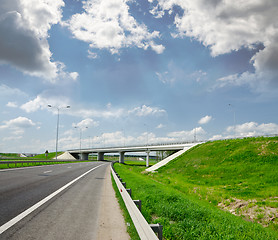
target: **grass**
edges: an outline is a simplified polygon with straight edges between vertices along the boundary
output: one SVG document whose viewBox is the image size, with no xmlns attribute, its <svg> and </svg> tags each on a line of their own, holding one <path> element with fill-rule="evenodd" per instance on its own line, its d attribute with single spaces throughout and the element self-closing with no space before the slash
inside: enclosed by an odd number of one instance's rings
<svg viewBox="0 0 278 240">
<path fill-rule="evenodd" d="M 28 161 L 28 160 L 32 161 L 39 160 L 36 162 L 16 163 L 3 164 L 5 163 L 0 164 L 0 169 L 14 168 L 25 167 L 36 166 L 45 165 L 62 164 L 75 162 L 77 161 L 73 161 L 49 162 L 40 162 L 40 160 L 51 160 L 55 160 L 56 152 L 50 152 L 48 155 L 47 159 L 44 153 L 42 154 L 37 155 L 33 157 L 18 157 L 18 154 L 10 154 L 8 153 L 4 154 L 0 154 L 3 156 L 12 158 L 12 161 L 16 162 L 17 161 Z M 64 152 L 58 152 L 57 155 L 59 155 L 63 153 Z M 9 161 L 6 159 L 2 160 L 5 161 Z M 1 159 L 0 161 L 1 163 Z"/>
<path fill-rule="evenodd" d="M 143 215 L 150 222 L 163 224 L 164 239 L 278 239 L 277 217 L 278 189 L 278 137 L 272 138 L 252 138 L 209 142 L 195 147 L 171 162 L 164 167 L 159 169 L 157 173 L 147 173 L 143 171 L 146 167 L 134 164 L 115 164 L 115 169 L 132 190 L 134 198 L 142 200 Z"/>
<path fill-rule="evenodd" d="M 126 223 L 127 223 L 127 231 L 129 234 L 131 240 L 140 240 L 140 238 L 138 234 L 130 216 L 119 191 L 118 189 L 115 181 L 112 174 L 111 173 L 112 185 L 113 187 L 119 204 L 121 209 L 122 209 L 124 218 Z"/>
<path fill-rule="evenodd" d="M 0 153 L 0 157 L 9 158 L 15 158 L 19 157 L 19 154 L 15 153 Z"/>
</svg>

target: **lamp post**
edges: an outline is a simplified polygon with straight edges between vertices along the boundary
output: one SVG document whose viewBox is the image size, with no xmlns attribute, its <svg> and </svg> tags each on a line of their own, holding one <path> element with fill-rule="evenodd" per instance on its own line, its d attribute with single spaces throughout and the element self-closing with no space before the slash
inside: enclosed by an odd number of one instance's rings
<svg viewBox="0 0 278 240">
<path fill-rule="evenodd" d="M 48 107 L 51 108 L 56 108 L 57 110 L 57 125 L 56 140 L 56 157 L 55 157 L 57 161 L 57 156 L 58 144 L 58 140 L 59 124 L 59 113 L 60 109 L 65 108 L 70 108 L 70 106 L 62 107 L 57 106 L 53 106 L 49 104 Z"/>
<path fill-rule="evenodd" d="M 236 137 L 236 125 L 235 124 L 236 120 L 235 117 L 236 119 L 235 112 L 235 107 L 231 104 L 228 105 L 232 108 L 233 112 L 233 122 L 234 134 L 235 136 L 233 137 Z"/>
<path fill-rule="evenodd" d="M 148 146 L 148 140 L 149 142 L 148 136 L 149 132 L 148 134 L 149 129 L 147 124 L 145 123 L 144 122 L 144 126 L 146 126 L 147 132 L 147 148 Z"/>
<path fill-rule="evenodd" d="M 80 159 L 81 157 L 81 146 L 82 132 L 82 128 L 77 126 L 73 127 L 80 130 Z M 85 127 L 86 129 L 89 127 Z"/>
</svg>

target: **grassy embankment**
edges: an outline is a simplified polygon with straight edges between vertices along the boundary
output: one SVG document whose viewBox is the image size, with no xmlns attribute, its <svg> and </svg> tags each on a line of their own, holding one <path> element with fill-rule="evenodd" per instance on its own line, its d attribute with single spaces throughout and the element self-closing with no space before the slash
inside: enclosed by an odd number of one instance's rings
<svg viewBox="0 0 278 240">
<path fill-rule="evenodd" d="M 142 200 L 142 212 L 148 222 L 164 224 L 164 239 L 278 239 L 278 137 L 271 138 L 253 138 L 208 142 L 190 150 L 154 173 L 148 173 L 144 172 L 145 167 L 130 161 L 125 164 L 115 164 L 115 169 L 127 184 L 127 188 L 132 188 L 133 198 Z"/>
</svg>

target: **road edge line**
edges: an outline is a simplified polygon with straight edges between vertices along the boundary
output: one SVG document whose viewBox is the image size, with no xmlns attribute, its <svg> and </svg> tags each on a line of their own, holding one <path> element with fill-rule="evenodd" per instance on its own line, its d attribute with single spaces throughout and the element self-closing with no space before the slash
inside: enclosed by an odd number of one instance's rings
<svg viewBox="0 0 278 240">
<path fill-rule="evenodd" d="M 100 165 L 95 167 L 89 170 L 73 180 L 57 190 L 40 201 L 29 208 L 12 219 L 6 223 L 1 226 L 0 227 L 0 234 L 1 234 L 7 230 L 21 220 L 27 216 L 45 203 L 47 202 L 64 190 L 83 177 L 94 170 L 106 164 L 102 164 Z"/>
</svg>

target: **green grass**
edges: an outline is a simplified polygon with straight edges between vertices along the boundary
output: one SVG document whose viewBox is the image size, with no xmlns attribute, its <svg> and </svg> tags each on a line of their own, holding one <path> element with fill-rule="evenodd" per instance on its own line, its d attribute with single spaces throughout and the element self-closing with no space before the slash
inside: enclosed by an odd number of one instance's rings
<svg viewBox="0 0 278 240">
<path fill-rule="evenodd" d="M 51 160 L 56 157 L 56 152 L 49 152 L 48 155 L 47 160 Z M 45 153 L 41 153 L 43 154 L 39 154 L 31 158 L 38 159 L 46 159 Z M 57 152 L 57 156 L 58 156 L 64 153 L 65 152 Z"/>
<path fill-rule="evenodd" d="M 170 176 L 171 181 L 177 182 L 177 188 L 182 188 L 179 190 L 191 192 L 197 191 L 202 199 L 208 195 L 223 195 L 227 198 L 234 197 L 244 199 L 266 199 L 278 196 L 278 189 L 277 185 L 278 181 L 278 138 L 248 138 L 246 139 L 219 141 L 206 143 L 196 147 L 173 161 L 169 164 L 159 170 L 159 179 L 163 178 L 162 182 L 167 180 Z M 209 194 L 216 191 L 218 194 Z M 218 201 L 223 198 L 214 199 Z M 153 175 L 154 179 L 157 176 Z"/>
<path fill-rule="evenodd" d="M 141 199 L 144 217 L 150 222 L 160 222 L 164 227 L 164 239 L 278 239 L 277 216 L 278 179 L 277 175 L 278 169 L 278 137 L 273 138 L 252 138 L 209 142 L 193 148 L 178 158 L 172 161 L 156 173 L 144 173 L 145 166 L 131 165 L 115 164 L 115 169 L 127 184 L 127 187 L 132 189 L 134 199 Z M 221 208 L 229 210 L 233 209 L 235 215 L 220 209 Z M 250 209 L 255 213 L 253 217 L 248 215 Z M 274 212 L 267 212 L 270 208 Z M 269 227 L 265 228 L 261 225 Z"/>
<path fill-rule="evenodd" d="M 115 181 L 112 174 L 111 173 L 112 184 L 113 188 L 114 188 L 117 199 L 121 209 L 122 209 L 124 218 L 126 223 L 127 223 L 127 232 L 129 233 L 130 237 L 131 240 L 140 240 L 140 238 L 138 234 L 130 216 L 119 191 L 118 189 Z"/>
<path fill-rule="evenodd" d="M 15 153 L 0 153 L 0 157 L 7 158 L 15 158 L 19 157 L 19 154 Z"/>
<path fill-rule="evenodd" d="M 67 161 L 55 162 L 40 162 L 40 160 L 55 160 L 56 152 L 51 152 L 50 154 L 49 152 L 47 159 L 46 158 L 44 153 L 42 154 L 37 155 L 33 157 L 18 157 L 18 154 L 10 154 L 6 153 L 5 156 L 5 157 L 9 156 L 14 162 L 19 161 L 28 161 L 28 160 L 32 161 L 39 160 L 36 162 L 16 163 L 2 164 L 0 164 L 0 169 L 14 168 L 27 167 L 45 165 L 62 164 L 75 162 L 77 161 Z M 57 154 L 58 156 L 64 152 L 58 152 Z M 2 161 L 10 161 L 6 159 L 5 159 Z M 83 162 L 85 161 L 80 161 Z"/>
<path fill-rule="evenodd" d="M 16 168 L 29 167 L 35 166 L 48 165 L 61 164 L 74 163 L 77 161 L 68 161 L 58 162 L 60 161 L 54 162 L 39 162 L 39 161 L 37 162 L 20 163 L 1 164 L 0 165 L 0 169 Z M 88 162 L 86 161 L 78 161 L 81 162 Z"/>
</svg>

